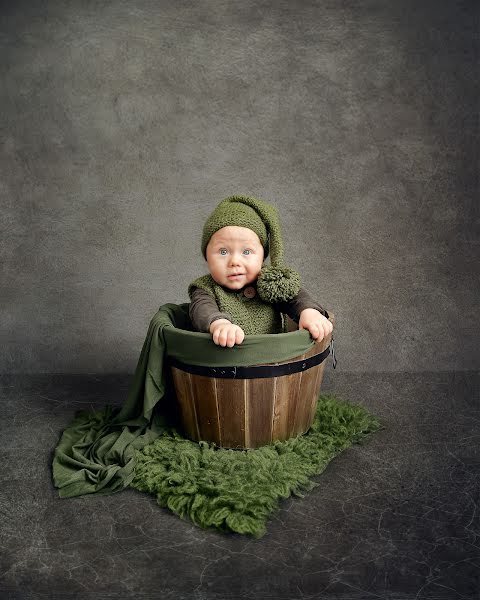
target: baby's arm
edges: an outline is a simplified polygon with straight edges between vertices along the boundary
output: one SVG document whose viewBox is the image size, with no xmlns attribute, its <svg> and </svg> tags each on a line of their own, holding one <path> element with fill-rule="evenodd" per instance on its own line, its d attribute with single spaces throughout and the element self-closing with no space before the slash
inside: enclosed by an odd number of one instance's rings
<svg viewBox="0 0 480 600">
<path fill-rule="evenodd" d="M 243 330 L 239 326 L 232 323 L 226 319 L 217 319 L 210 324 L 210 332 L 212 335 L 212 340 L 216 345 L 232 347 L 236 344 L 240 344 L 243 342 L 245 335 Z"/>
<path fill-rule="evenodd" d="M 208 332 L 212 334 L 212 338 L 215 344 L 219 345 L 232 347 L 235 343 L 240 344 L 244 338 L 244 332 L 239 326 L 235 325 L 231 322 L 232 318 L 230 314 L 219 311 L 218 305 L 213 297 L 202 289 L 195 288 L 191 295 L 191 301 L 189 309 L 189 315 L 194 329 L 201 332 Z"/>
<path fill-rule="evenodd" d="M 313 299 L 306 289 L 301 288 L 299 294 L 294 298 L 288 302 L 281 303 L 277 305 L 278 310 L 283 313 L 288 315 L 299 325 L 299 329 L 307 329 L 315 340 L 320 341 L 332 331 L 333 327 L 332 323 L 328 319 L 328 312 L 317 302 Z"/>
<path fill-rule="evenodd" d="M 194 288 L 191 294 L 191 300 L 189 308 L 189 315 L 194 330 L 202 332 L 209 333 L 211 323 L 216 319 L 226 319 L 230 321 L 233 319 L 230 314 L 225 312 L 221 312 L 216 302 L 215 298 L 200 288 Z"/>
</svg>

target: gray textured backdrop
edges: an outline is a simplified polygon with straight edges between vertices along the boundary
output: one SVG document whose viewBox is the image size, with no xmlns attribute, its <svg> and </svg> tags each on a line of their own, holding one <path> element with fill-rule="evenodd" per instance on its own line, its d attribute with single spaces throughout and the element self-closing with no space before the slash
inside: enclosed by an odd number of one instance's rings
<svg viewBox="0 0 480 600">
<path fill-rule="evenodd" d="M 151 316 L 164 302 L 187 302 L 187 283 L 207 271 L 198 246 L 204 220 L 223 196 L 244 192 L 277 204 L 282 218 L 288 263 L 300 270 L 306 288 L 337 316 L 336 343 L 340 369 L 353 372 L 380 371 L 466 370 L 479 368 L 477 282 L 478 248 L 475 207 L 478 200 L 478 53 L 474 46 L 478 30 L 469 2 L 342 2 L 328 1 L 160 2 L 133 0 L 117 2 L 2 2 L 0 36 L 1 372 L 133 372 Z"/>
</svg>

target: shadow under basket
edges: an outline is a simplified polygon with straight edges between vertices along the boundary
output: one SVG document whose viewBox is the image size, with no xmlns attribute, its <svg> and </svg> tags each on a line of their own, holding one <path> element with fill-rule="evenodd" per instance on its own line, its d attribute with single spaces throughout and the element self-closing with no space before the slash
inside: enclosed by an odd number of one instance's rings
<svg viewBox="0 0 480 600">
<path fill-rule="evenodd" d="M 218 447 L 238 449 L 257 448 L 278 441 L 283 441 L 307 432 L 313 422 L 327 357 L 333 347 L 332 333 L 320 342 L 315 342 L 313 346 L 302 354 L 281 362 L 256 364 L 247 366 L 207 367 L 196 365 L 187 365 L 172 358 L 170 365 L 181 421 L 185 434 L 190 440 L 214 442 Z M 297 331 L 298 326 L 288 317 L 288 331 Z M 329 313 L 329 320 L 334 323 L 334 315 Z"/>
</svg>

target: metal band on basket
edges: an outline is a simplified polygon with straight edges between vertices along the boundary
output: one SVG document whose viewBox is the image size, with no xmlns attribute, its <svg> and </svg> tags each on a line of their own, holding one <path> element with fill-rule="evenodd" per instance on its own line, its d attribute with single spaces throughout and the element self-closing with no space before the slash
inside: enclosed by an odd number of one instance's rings
<svg viewBox="0 0 480 600">
<path fill-rule="evenodd" d="M 327 347 L 323 352 L 302 360 L 276 365 L 260 365 L 243 367 L 239 366 L 212 367 L 192 365 L 184 363 L 172 357 L 168 356 L 168 361 L 171 366 L 192 374 L 215 378 L 232 379 L 243 379 L 266 378 L 279 377 L 305 371 L 313 367 L 322 363 L 330 353 L 330 347 Z"/>
</svg>

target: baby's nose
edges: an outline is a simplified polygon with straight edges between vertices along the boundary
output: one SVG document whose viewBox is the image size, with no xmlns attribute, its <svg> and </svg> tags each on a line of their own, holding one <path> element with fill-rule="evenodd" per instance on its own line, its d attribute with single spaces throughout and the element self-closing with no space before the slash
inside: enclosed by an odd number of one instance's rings
<svg viewBox="0 0 480 600">
<path fill-rule="evenodd" d="M 230 262 L 232 265 L 239 264 L 240 262 L 240 255 L 236 253 L 232 253 L 230 256 Z"/>
</svg>

